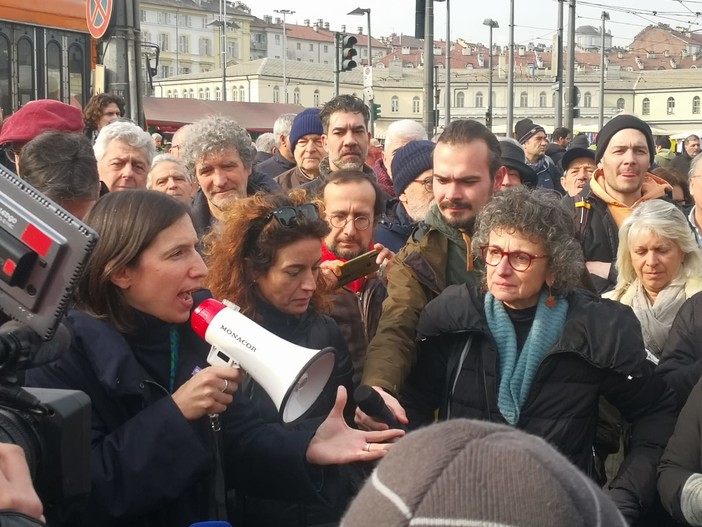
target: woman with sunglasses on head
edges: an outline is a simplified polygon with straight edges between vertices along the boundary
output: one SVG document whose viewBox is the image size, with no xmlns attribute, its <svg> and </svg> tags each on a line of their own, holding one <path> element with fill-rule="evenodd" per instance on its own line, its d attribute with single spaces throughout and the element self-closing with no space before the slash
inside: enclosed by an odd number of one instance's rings
<svg viewBox="0 0 702 527">
<path fill-rule="evenodd" d="M 601 394 L 634 424 L 632 447 L 616 478 L 611 483 L 610 495 L 630 523 L 655 500 L 656 465 L 674 425 L 674 400 L 662 380 L 652 375 L 652 368 L 647 359 L 638 323 L 630 308 L 577 289 L 584 264 L 571 215 L 552 191 L 515 186 L 494 195 L 477 218 L 472 249 L 485 260 L 484 293 L 467 285 L 452 285 L 423 309 L 417 328 L 421 354 L 400 397 L 413 428 L 431 422 L 438 407 L 440 419 L 471 418 L 510 424 L 547 440 L 586 473 L 594 477 L 593 445 L 598 421 L 598 401 Z"/>
<path fill-rule="evenodd" d="M 308 202 L 305 191 L 293 191 L 290 195 L 258 193 L 252 197 L 235 202 L 226 212 L 220 226 L 205 239 L 205 253 L 209 271 L 206 284 L 215 298 L 228 300 L 240 307 L 241 313 L 251 318 L 268 330 L 289 342 L 312 349 L 319 349 L 331 346 L 336 350 L 336 364 L 333 374 L 321 396 L 298 427 L 314 429 L 333 407 L 337 386 L 344 385 L 348 391 L 352 386 L 352 363 L 346 344 L 335 321 L 324 313 L 328 306 L 324 293 L 324 283 L 319 271 L 322 258 L 320 241 L 331 229 L 320 216 L 317 204 Z M 264 525 L 318 525 L 339 521 L 345 505 L 344 501 L 333 507 L 313 507 L 278 501 L 262 500 L 239 494 L 237 498 L 237 525 L 247 526 Z M 253 401 L 262 417 L 271 422 L 279 422 L 278 411 L 270 398 L 259 384 L 250 377 L 242 383 L 241 392 Z M 352 422 L 352 407 L 347 410 L 348 421 Z"/>
<path fill-rule="evenodd" d="M 380 457 L 383 446 L 367 444 L 388 438 L 363 436 L 345 426 L 341 412 L 345 401 L 343 389 L 329 418 L 316 430 L 293 432 L 264 422 L 246 398 L 235 395 L 244 376 L 237 368 L 207 367 L 208 344 L 193 332 L 188 319 L 197 301 L 207 270 L 197 250 L 198 240 L 187 206 L 164 193 L 142 190 L 131 190 L 105 195 L 84 219 L 100 236 L 76 290 L 76 307 L 65 317 L 73 337 L 71 350 L 55 362 L 27 371 L 26 379 L 29 386 L 83 390 L 92 398 L 91 465 L 92 491 L 90 497 L 60 504 L 46 513 L 51 525 L 118 527 L 186 527 L 195 522 L 224 516 L 224 489 L 237 487 L 271 496 L 296 496 L 312 499 L 326 498 L 326 479 L 337 471 L 309 465 L 326 465 Z"/>
</svg>

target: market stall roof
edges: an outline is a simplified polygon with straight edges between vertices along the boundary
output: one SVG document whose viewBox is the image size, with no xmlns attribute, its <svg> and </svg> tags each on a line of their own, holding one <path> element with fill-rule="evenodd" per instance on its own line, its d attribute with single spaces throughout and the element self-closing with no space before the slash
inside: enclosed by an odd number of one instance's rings
<svg viewBox="0 0 702 527">
<path fill-rule="evenodd" d="M 232 118 L 249 131 L 257 133 L 272 132 L 274 122 L 281 114 L 290 113 L 296 114 L 302 111 L 304 106 L 289 104 L 265 103 L 232 102 L 177 98 L 166 98 L 144 97 L 144 112 L 148 126 L 152 126 L 159 131 L 173 132 L 185 124 L 189 124 L 210 115 L 221 115 Z"/>
</svg>

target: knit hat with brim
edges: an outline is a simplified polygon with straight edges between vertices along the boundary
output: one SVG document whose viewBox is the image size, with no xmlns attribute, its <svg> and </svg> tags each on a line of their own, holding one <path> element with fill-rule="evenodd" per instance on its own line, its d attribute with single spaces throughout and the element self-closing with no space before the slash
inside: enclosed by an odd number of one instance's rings
<svg viewBox="0 0 702 527">
<path fill-rule="evenodd" d="M 382 460 L 351 505 L 342 522 L 342 527 L 364 527 L 371 525 L 387 527 L 469 525 L 535 527 L 622 527 L 626 524 L 613 502 L 591 481 L 553 448 L 541 439 L 507 426 L 480 421 L 457 419 L 423 428 L 401 439 Z"/>
<path fill-rule="evenodd" d="M 597 135 L 596 142 L 597 146 L 595 156 L 596 164 L 600 161 L 603 156 L 606 149 L 613 136 L 620 131 L 626 129 L 634 129 L 638 130 L 645 136 L 649 152 L 651 166 L 654 162 L 656 150 L 652 132 L 648 124 L 634 115 L 618 115 L 606 123 Z"/>
</svg>

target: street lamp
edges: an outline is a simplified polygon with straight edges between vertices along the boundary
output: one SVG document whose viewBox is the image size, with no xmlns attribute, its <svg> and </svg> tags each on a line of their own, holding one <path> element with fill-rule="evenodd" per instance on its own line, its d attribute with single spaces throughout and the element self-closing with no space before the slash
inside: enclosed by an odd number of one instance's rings
<svg viewBox="0 0 702 527">
<path fill-rule="evenodd" d="M 484 20 L 483 25 L 489 26 L 489 69 L 488 92 L 488 105 L 486 116 L 490 118 L 485 120 L 489 128 L 492 128 L 492 110 L 493 100 L 492 96 L 493 86 L 493 28 L 499 28 L 499 25 L 497 21 L 488 18 Z"/>
<path fill-rule="evenodd" d="M 605 28 L 605 21 L 610 19 L 609 12 L 603 11 L 601 15 L 602 23 L 601 55 L 600 65 L 599 104 L 599 118 L 598 122 L 600 131 L 602 129 L 604 122 L 604 91 L 605 69 L 605 35 L 606 37 Z"/>
<path fill-rule="evenodd" d="M 226 68 L 227 64 L 226 49 L 227 44 L 226 33 L 227 28 L 238 29 L 239 25 L 234 22 L 230 22 L 226 21 L 226 0 L 220 0 L 220 20 L 216 20 L 209 23 L 206 25 L 218 27 L 220 32 L 220 47 L 222 74 L 222 101 L 226 101 Z"/>
<path fill-rule="evenodd" d="M 367 23 L 368 27 L 367 32 L 368 43 L 367 47 L 368 59 L 368 66 L 372 68 L 372 56 L 371 33 L 371 8 L 362 8 L 358 7 L 347 14 L 350 15 L 356 15 L 361 16 L 365 14 L 367 15 Z M 374 118 L 372 108 L 372 98 L 369 98 L 370 119 L 369 122 L 369 131 L 372 137 L 374 134 Z"/>
<path fill-rule="evenodd" d="M 287 46 L 286 23 L 286 15 L 291 15 L 296 12 L 288 9 L 281 9 L 273 11 L 277 13 L 283 15 L 283 72 L 284 94 L 284 101 L 286 105 L 288 102 L 288 97 L 287 74 L 286 68 L 287 60 Z"/>
</svg>

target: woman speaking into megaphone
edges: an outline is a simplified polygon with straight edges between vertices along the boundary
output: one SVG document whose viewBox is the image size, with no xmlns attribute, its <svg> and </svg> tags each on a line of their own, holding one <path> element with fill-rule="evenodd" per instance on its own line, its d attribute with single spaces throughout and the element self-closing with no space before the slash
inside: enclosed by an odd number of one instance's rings
<svg viewBox="0 0 702 527">
<path fill-rule="evenodd" d="M 313 467 L 381 458 L 388 445 L 380 443 L 402 435 L 399 431 L 367 433 L 348 428 L 341 413 L 347 396 L 341 387 L 332 411 L 316 430 L 291 431 L 262 420 L 248 398 L 235 394 L 244 377 L 237 368 L 207 367 L 208 344 L 193 332 L 188 322 L 208 270 L 196 249 L 198 241 L 187 206 L 165 194 L 151 191 L 131 190 L 108 194 L 99 200 L 85 220 L 100 236 L 76 290 L 76 305 L 65 318 L 73 336 L 71 350 L 54 363 L 26 372 L 27 385 L 82 390 L 92 398 L 91 472 L 93 492 L 84 500 L 45 509 L 50 525 L 182 527 L 207 519 L 226 519 L 224 496 L 228 488 L 237 487 L 258 495 L 313 501 L 331 499 L 337 469 Z"/>
</svg>

